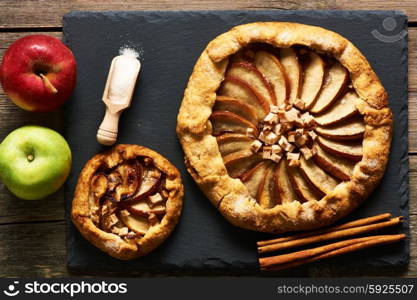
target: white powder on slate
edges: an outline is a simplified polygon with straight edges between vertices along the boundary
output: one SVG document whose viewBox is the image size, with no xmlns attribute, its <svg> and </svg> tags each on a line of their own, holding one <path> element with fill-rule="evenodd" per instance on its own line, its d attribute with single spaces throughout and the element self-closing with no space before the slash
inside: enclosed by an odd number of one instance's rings
<svg viewBox="0 0 417 300">
<path fill-rule="evenodd" d="M 134 47 L 127 45 L 122 45 L 119 49 L 119 55 L 133 56 L 134 57 L 138 59 L 143 60 L 143 52 L 144 54 L 143 48 L 139 47 Z"/>
</svg>

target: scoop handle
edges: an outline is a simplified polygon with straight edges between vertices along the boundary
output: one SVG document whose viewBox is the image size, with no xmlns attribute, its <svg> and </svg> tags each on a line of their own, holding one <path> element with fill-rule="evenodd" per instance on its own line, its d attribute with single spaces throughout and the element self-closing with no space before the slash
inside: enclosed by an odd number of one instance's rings
<svg viewBox="0 0 417 300">
<path fill-rule="evenodd" d="M 98 130 L 97 135 L 97 140 L 100 144 L 107 145 L 112 145 L 116 142 L 118 133 L 118 128 L 119 120 L 121 112 L 120 111 L 115 113 L 112 113 L 106 106 L 106 110 L 104 118 Z"/>
</svg>

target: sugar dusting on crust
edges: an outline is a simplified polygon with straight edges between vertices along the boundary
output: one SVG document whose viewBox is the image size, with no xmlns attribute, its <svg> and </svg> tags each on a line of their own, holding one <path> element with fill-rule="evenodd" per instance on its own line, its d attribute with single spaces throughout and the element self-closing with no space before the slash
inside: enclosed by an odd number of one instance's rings
<svg viewBox="0 0 417 300">
<path fill-rule="evenodd" d="M 104 243 L 105 248 L 113 249 L 111 250 L 113 251 L 117 251 L 119 248 L 119 243 L 113 240 L 106 240 Z"/>
<path fill-rule="evenodd" d="M 368 164 L 369 167 L 374 169 L 375 168 L 378 166 L 379 162 L 377 159 L 369 159 L 367 160 Z"/>
<path fill-rule="evenodd" d="M 248 209 L 248 205 L 247 198 L 240 196 L 237 200 L 233 202 L 233 210 L 237 213 L 245 213 Z"/>
<path fill-rule="evenodd" d="M 302 207 L 303 208 L 300 216 L 301 216 L 302 219 L 307 220 L 313 220 L 314 218 L 315 212 L 314 208 L 312 208 L 310 203 L 308 202 L 307 202 L 303 204 Z"/>
</svg>

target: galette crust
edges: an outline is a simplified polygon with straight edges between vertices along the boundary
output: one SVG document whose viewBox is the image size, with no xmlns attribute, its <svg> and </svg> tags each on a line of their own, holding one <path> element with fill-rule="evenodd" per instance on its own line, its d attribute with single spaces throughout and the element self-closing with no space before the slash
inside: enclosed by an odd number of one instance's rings
<svg viewBox="0 0 417 300">
<path fill-rule="evenodd" d="M 71 215 L 73 222 L 84 237 L 94 245 L 103 251 L 116 258 L 123 260 L 127 260 L 148 254 L 160 245 L 170 234 L 178 222 L 181 213 L 182 205 L 182 199 L 184 191 L 179 172 L 169 161 L 156 152 L 143 146 L 122 144 L 116 146 L 105 152 L 96 155 L 89 160 L 84 167 L 79 177 L 72 204 L 72 211 Z M 91 220 L 90 209 L 88 199 L 91 180 L 98 168 L 104 165 L 109 168 L 113 167 L 114 162 L 133 159 L 139 156 L 151 157 L 154 165 L 161 171 L 166 174 L 166 188 L 169 194 L 166 204 L 166 213 L 160 224 L 150 227 L 146 234 L 136 242 L 134 241 L 128 242 L 115 234 L 106 232 L 98 228 Z"/>
<path fill-rule="evenodd" d="M 197 61 L 187 86 L 177 120 L 177 133 L 185 154 L 185 162 L 189 172 L 205 194 L 226 219 L 236 226 L 256 231 L 277 233 L 318 228 L 332 223 L 349 213 L 365 200 L 378 183 L 383 175 L 388 159 L 392 134 L 392 112 L 387 106 L 387 93 L 366 59 L 352 43 L 338 34 L 322 28 L 303 24 L 274 22 L 266 23 L 259 22 L 238 26 L 219 36 L 210 42 Z M 334 57 L 349 71 L 352 85 L 361 99 L 356 105 L 365 122 L 365 131 L 363 139 L 363 156 L 361 161 L 356 164 L 350 181 L 341 182 L 335 189 L 320 200 L 301 203 L 297 201 L 281 204 L 269 209 L 262 208 L 250 195 L 244 184 L 238 179 L 231 178 L 228 174 L 219 151 L 216 139 L 212 134 L 212 126 L 209 119 L 216 99 L 216 92 L 223 80 L 229 57 L 251 43 L 266 43 L 276 47 L 284 48 L 296 45 L 302 45 Z"/>
</svg>

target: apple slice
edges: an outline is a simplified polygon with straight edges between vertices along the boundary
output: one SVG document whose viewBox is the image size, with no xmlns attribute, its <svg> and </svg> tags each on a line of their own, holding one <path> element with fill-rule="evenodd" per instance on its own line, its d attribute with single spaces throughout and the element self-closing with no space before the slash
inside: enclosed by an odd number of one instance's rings
<svg viewBox="0 0 417 300">
<path fill-rule="evenodd" d="M 210 119 L 213 125 L 213 136 L 224 134 L 222 133 L 239 133 L 246 134 L 246 128 L 252 128 L 256 136 L 259 134 L 256 126 L 252 123 L 238 115 L 231 112 L 225 111 L 214 111 L 211 115 Z"/>
<path fill-rule="evenodd" d="M 298 197 L 299 201 L 302 202 L 312 201 L 321 199 L 323 195 L 303 177 L 298 167 L 288 167 L 287 165 L 287 167 L 289 171 L 289 177 L 293 188 Z"/>
<path fill-rule="evenodd" d="M 279 59 L 283 67 L 284 67 L 286 76 L 289 83 L 290 88 L 290 92 L 289 97 L 290 103 L 294 103 L 297 98 L 299 97 L 301 86 L 302 71 L 298 59 L 298 57 L 294 49 L 290 48 L 282 48 L 280 51 L 280 55 Z"/>
<path fill-rule="evenodd" d="M 257 114 L 259 120 L 263 119 L 269 111 L 269 105 L 267 101 L 258 93 L 246 82 L 240 79 L 231 76 L 227 76 L 223 82 L 218 92 L 219 95 L 221 95 L 232 98 L 237 99 L 253 107 Z"/>
<path fill-rule="evenodd" d="M 310 110 L 313 113 L 320 113 L 324 111 L 331 106 L 334 101 L 337 100 L 338 96 L 342 93 L 348 81 L 349 76 L 347 70 L 339 62 L 335 62 L 327 71 L 325 75 L 323 84 L 320 93 L 317 98 Z"/>
<path fill-rule="evenodd" d="M 325 173 L 321 168 L 317 166 L 313 160 L 306 160 L 302 155 L 300 158 L 300 171 L 308 181 L 324 194 L 328 194 L 337 186 L 339 182 L 332 177 Z"/>
<path fill-rule="evenodd" d="M 131 205 L 124 205 L 125 208 L 131 213 L 136 216 L 143 217 L 148 217 L 149 214 L 151 209 L 148 204 L 145 198 L 139 202 L 135 203 Z"/>
<path fill-rule="evenodd" d="M 246 119 L 256 125 L 258 121 L 256 110 L 252 106 L 247 104 L 243 101 L 228 97 L 222 96 L 217 96 L 217 98 L 213 110 L 216 111 L 228 111 L 236 114 Z"/>
<path fill-rule="evenodd" d="M 329 110 L 319 116 L 315 117 L 316 123 L 322 126 L 326 126 L 335 124 L 341 122 L 354 115 L 358 113 L 356 106 L 357 101 L 359 98 L 355 92 L 349 91 L 342 97 L 335 102 Z"/>
<path fill-rule="evenodd" d="M 149 225 L 148 218 L 143 216 L 137 216 L 132 214 L 126 215 L 119 213 L 118 216 L 121 221 L 132 231 L 141 235 L 145 235 L 149 228 Z"/>
<path fill-rule="evenodd" d="M 276 99 L 278 105 L 286 103 L 289 95 L 289 83 L 287 78 L 285 74 L 285 70 L 284 68 L 276 56 L 268 52 L 264 51 L 257 51 L 254 58 L 254 63 L 256 67 L 266 78 L 272 87 L 274 91 Z"/>
<path fill-rule="evenodd" d="M 127 200 L 133 197 L 136 193 L 140 185 L 143 169 L 142 165 L 136 160 L 121 164 L 117 167 L 115 171 L 120 175 L 122 180 L 121 184 L 116 187 L 114 196 L 117 201 L 123 200 Z"/>
<path fill-rule="evenodd" d="M 99 206 L 99 201 L 106 192 L 108 188 L 108 180 L 105 174 L 103 173 L 98 173 L 93 178 L 92 177 L 90 190 L 94 197 L 89 197 L 90 202 L 90 206 Z"/>
<path fill-rule="evenodd" d="M 270 164 L 265 173 L 264 178 L 262 182 L 263 183 L 259 185 L 257 196 L 257 201 L 261 207 L 266 208 L 271 208 L 275 206 L 275 205 L 279 203 L 279 196 L 275 188 L 274 180 L 274 164 Z"/>
<path fill-rule="evenodd" d="M 233 178 L 237 178 L 243 176 L 247 171 L 258 163 L 262 160 L 262 156 L 259 154 L 255 154 L 251 152 L 253 151 L 247 150 L 243 150 L 231 153 L 223 157 L 224 163 L 228 171 L 229 176 Z"/>
<path fill-rule="evenodd" d="M 265 175 L 270 165 L 265 161 L 261 161 L 261 162 L 257 164 L 252 168 L 244 173 L 240 178 L 243 183 L 244 183 L 248 190 L 250 195 L 255 199 L 257 199 L 260 187 L 263 183 L 265 179 Z"/>
<path fill-rule="evenodd" d="M 294 201 L 298 199 L 297 195 L 294 190 L 292 186 L 292 184 L 289 177 L 289 171 L 287 167 L 287 164 L 284 159 L 282 159 L 277 166 L 275 170 L 275 173 L 274 180 L 278 195 L 279 195 L 279 199 L 281 203 L 288 203 Z"/>
<path fill-rule="evenodd" d="M 343 122 L 342 124 L 338 124 L 330 127 L 323 127 L 319 126 L 314 130 L 320 135 L 326 137 L 333 140 L 350 140 L 362 138 L 364 134 L 365 130 L 365 125 L 363 121 L 358 118 L 353 119 L 348 122 Z"/>
<path fill-rule="evenodd" d="M 155 192 L 159 187 L 162 180 L 162 173 L 157 168 L 152 166 L 153 167 L 144 167 L 143 170 L 140 182 L 140 185 L 136 193 L 132 197 L 128 198 L 122 198 L 123 205 L 131 205 L 141 201 L 149 196 Z"/>
<path fill-rule="evenodd" d="M 303 67 L 304 72 L 303 81 L 300 94 L 300 98 L 304 103 L 306 109 L 310 109 L 317 97 L 321 89 L 323 82 L 325 65 L 323 61 L 319 55 L 313 51 L 309 51 L 308 56 L 307 63 Z"/>
<path fill-rule="evenodd" d="M 355 162 L 360 161 L 362 157 L 363 150 L 362 143 L 348 143 L 336 142 L 320 136 L 318 136 L 316 140 L 321 147 L 326 151 L 336 156 L 340 156 Z"/>
<path fill-rule="evenodd" d="M 238 62 L 231 65 L 230 69 L 227 71 L 226 76 L 230 76 L 241 79 L 249 84 L 259 94 L 271 105 L 276 105 L 276 100 L 274 92 L 271 86 L 260 71 L 251 63 L 241 61 L 243 62 Z"/>
<path fill-rule="evenodd" d="M 353 172 L 354 167 L 356 163 L 342 158 L 343 157 L 334 156 L 331 154 L 326 152 L 315 142 L 314 146 L 317 150 L 317 154 L 313 156 L 313 158 L 317 165 L 321 167 L 325 171 L 329 174 L 341 180 L 346 181 L 350 180 Z"/>
<path fill-rule="evenodd" d="M 136 216 L 145 217 L 149 217 L 150 214 L 153 214 L 161 216 L 165 214 L 166 210 L 165 206 L 161 205 L 157 205 L 150 208 L 147 201 L 144 200 L 129 206 L 125 206 L 127 210 L 131 213 Z"/>
<path fill-rule="evenodd" d="M 254 139 L 245 135 L 241 134 L 228 133 L 221 135 L 216 137 L 216 138 L 219 148 L 220 153 L 224 156 L 230 153 L 240 151 L 245 149 L 249 149 Z"/>
</svg>

